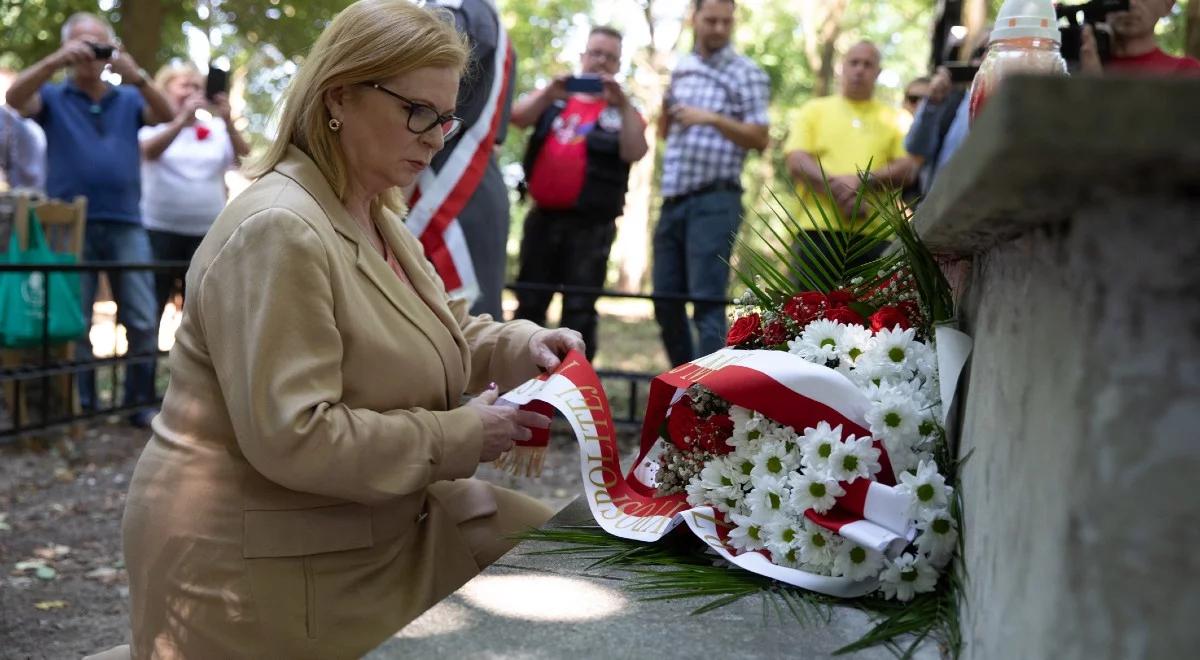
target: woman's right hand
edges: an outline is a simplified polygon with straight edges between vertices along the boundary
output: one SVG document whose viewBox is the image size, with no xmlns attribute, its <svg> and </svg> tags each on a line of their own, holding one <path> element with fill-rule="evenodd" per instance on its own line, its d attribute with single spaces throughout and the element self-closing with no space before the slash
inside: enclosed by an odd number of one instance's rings
<svg viewBox="0 0 1200 660">
<path fill-rule="evenodd" d="M 202 96 L 191 96 L 184 100 L 180 105 L 175 121 L 180 126 L 189 126 L 194 124 L 196 120 L 196 112 L 207 105 L 206 99 Z"/>
<path fill-rule="evenodd" d="M 528 440 L 532 436 L 531 428 L 549 429 L 551 419 L 545 416 L 531 411 L 527 411 L 508 405 L 496 405 L 499 394 L 498 388 L 493 387 L 469 401 L 466 405 L 477 413 L 483 426 L 484 436 L 480 459 L 481 463 L 494 461 L 503 453 L 513 447 L 516 441 Z"/>
</svg>

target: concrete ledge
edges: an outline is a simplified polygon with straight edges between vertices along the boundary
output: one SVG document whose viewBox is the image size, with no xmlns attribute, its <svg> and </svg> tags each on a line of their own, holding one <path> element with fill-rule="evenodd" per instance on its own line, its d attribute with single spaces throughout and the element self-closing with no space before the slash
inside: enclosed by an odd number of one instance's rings
<svg viewBox="0 0 1200 660">
<path fill-rule="evenodd" d="M 976 341 L 961 416 L 959 457 L 970 456 L 962 471 L 967 607 L 961 617 L 966 659 L 1049 658 L 1068 660 L 1193 657 L 1200 644 L 1200 552 L 1200 501 L 1193 486 L 1200 468 L 1200 122 L 1200 80 L 1018 79 L 1005 84 L 937 183 L 915 219 L 918 231 L 936 252 L 969 256 L 970 276 L 961 288 L 960 321 Z"/>
<path fill-rule="evenodd" d="M 792 618 L 783 619 L 758 598 L 750 597 L 706 614 L 693 616 L 689 613 L 709 599 L 646 602 L 627 590 L 617 572 L 610 569 L 584 570 L 588 562 L 574 555 L 527 555 L 552 546 L 540 543 L 524 543 L 413 622 L 366 657 L 375 660 L 406 658 L 517 658 L 524 659 L 595 658 L 828 658 L 834 650 L 858 639 L 870 629 L 869 617 L 857 610 L 835 607 L 830 621 L 802 627 Z M 584 499 L 576 499 L 546 525 L 556 527 L 592 520 Z M 878 648 L 845 657 L 860 659 L 893 659 L 889 651 Z M 940 657 L 935 645 L 927 642 L 914 657 L 931 660 Z"/>
<path fill-rule="evenodd" d="M 930 247 L 940 253 L 972 254 L 1044 224 L 1061 222 L 1077 208 L 1095 201 L 1098 195 L 1167 193 L 1200 197 L 1200 80 L 1084 78 L 1015 78 L 1005 82 L 973 127 L 970 136 L 938 176 L 931 192 L 916 214 L 915 226 Z"/>
</svg>

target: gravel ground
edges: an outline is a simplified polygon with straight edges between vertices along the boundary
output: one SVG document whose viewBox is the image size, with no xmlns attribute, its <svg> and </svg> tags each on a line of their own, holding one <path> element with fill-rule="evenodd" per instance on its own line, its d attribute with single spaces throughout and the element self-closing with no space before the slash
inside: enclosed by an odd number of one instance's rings
<svg viewBox="0 0 1200 660">
<path fill-rule="evenodd" d="M 125 642 L 128 623 L 128 586 L 121 555 L 119 527 L 129 478 L 147 433 L 122 424 L 92 427 L 77 445 L 69 462 L 59 450 L 25 446 L 8 446 L 0 451 L 0 659 L 75 658 Z M 540 479 L 519 478 L 482 465 L 476 476 L 535 496 L 558 510 L 581 492 L 578 450 L 574 438 L 558 432 L 551 444 Z M 626 464 L 636 442 L 628 432 L 620 440 Z"/>
</svg>

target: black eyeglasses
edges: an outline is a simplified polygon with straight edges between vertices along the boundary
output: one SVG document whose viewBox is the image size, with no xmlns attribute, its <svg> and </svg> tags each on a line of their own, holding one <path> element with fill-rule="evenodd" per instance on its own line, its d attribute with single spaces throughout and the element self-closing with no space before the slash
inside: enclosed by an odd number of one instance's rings
<svg viewBox="0 0 1200 660">
<path fill-rule="evenodd" d="M 620 56 L 605 51 L 590 49 L 585 51 L 585 55 L 593 59 L 603 62 L 613 62 L 620 63 Z"/>
<path fill-rule="evenodd" d="M 459 132 L 463 124 L 463 119 L 451 114 L 439 114 L 436 109 L 426 104 L 413 101 L 386 88 L 375 82 L 364 82 L 363 85 L 376 89 L 405 103 L 408 107 L 408 115 L 407 128 L 414 133 L 419 134 L 432 130 L 436 127 L 440 127 L 443 139 L 448 140 Z"/>
</svg>

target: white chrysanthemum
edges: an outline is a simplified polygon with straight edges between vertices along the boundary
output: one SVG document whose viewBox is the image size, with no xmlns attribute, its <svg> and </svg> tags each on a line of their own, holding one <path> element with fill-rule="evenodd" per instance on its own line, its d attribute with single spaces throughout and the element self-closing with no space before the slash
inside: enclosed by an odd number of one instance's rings
<svg viewBox="0 0 1200 660">
<path fill-rule="evenodd" d="M 854 580 L 861 580 L 876 577 L 884 565 L 884 557 L 879 553 L 868 549 L 851 542 L 847 541 L 842 543 L 834 557 L 832 571 L 833 575 L 848 578 Z"/>
<path fill-rule="evenodd" d="M 919 446 L 930 446 L 933 440 L 937 438 L 940 427 L 937 416 L 938 410 L 934 407 L 927 407 L 920 411 L 917 421 L 917 434 L 919 438 Z"/>
<path fill-rule="evenodd" d="M 908 495 L 911 499 L 910 511 L 915 514 L 927 511 L 940 509 L 946 507 L 950 490 L 945 484 L 944 477 L 938 473 L 936 464 L 931 461 L 921 461 L 915 472 L 910 471 L 900 472 L 899 477 L 900 484 L 895 487 L 898 492 Z"/>
<path fill-rule="evenodd" d="M 876 386 L 894 378 L 894 374 L 881 363 L 876 347 L 872 347 L 857 359 L 853 369 L 846 371 L 839 369 L 857 386 L 869 396 L 869 391 L 872 386 Z"/>
<path fill-rule="evenodd" d="M 924 381 L 936 383 L 937 375 L 937 363 L 936 352 L 933 347 L 919 341 L 914 341 L 911 346 L 911 363 L 917 373 Z"/>
<path fill-rule="evenodd" d="M 791 498 L 791 493 L 785 477 L 764 476 L 753 481 L 753 488 L 746 497 L 746 502 L 754 516 L 762 523 L 772 522 L 786 516 Z"/>
<path fill-rule="evenodd" d="M 797 338 L 788 342 L 789 352 L 817 364 L 823 365 L 832 360 L 837 359 L 841 334 L 841 324 L 825 319 L 821 319 L 809 323 Z"/>
<path fill-rule="evenodd" d="M 846 493 L 836 481 L 793 472 L 788 481 L 788 485 L 792 488 L 790 503 L 793 512 L 801 513 L 811 508 L 818 513 L 823 513 L 832 508 L 838 498 Z"/>
<path fill-rule="evenodd" d="M 764 442 L 754 457 L 754 467 L 751 472 L 752 480 L 767 477 L 773 477 L 782 478 L 800 466 L 800 450 L 791 442 L 787 440 L 781 440 L 780 437 L 789 437 L 790 433 L 785 436 L 781 434 L 772 434 L 771 440 Z"/>
<path fill-rule="evenodd" d="M 914 403 L 910 392 L 905 394 L 904 389 L 884 388 L 877 391 L 866 414 L 866 419 L 874 436 L 880 438 L 902 440 L 912 443 L 917 440 L 918 430 L 922 414 Z"/>
<path fill-rule="evenodd" d="M 712 501 L 710 504 L 716 509 L 727 516 L 736 513 L 740 515 L 750 515 L 749 507 L 746 505 L 744 492 L 737 490 L 734 497 Z"/>
<path fill-rule="evenodd" d="M 790 427 L 784 426 L 771 422 L 763 430 L 761 438 L 762 444 L 771 443 L 794 443 L 796 438 L 796 432 Z M 759 449 L 762 449 L 760 444 Z"/>
<path fill-rule="evenodd" d="M 706 506 L 719 500 L 741 497 L 741 488 L 734 479 L 732 467 L 724 457 L 715 457 L 708 461 L 697 477 L 693 477 L 687 486 L 688 502 L 693 506 Z"/>
<path fill-rule="evenodd" d="M 840 482 L 852 482 L 860 478 L 869 478 L 882 469 L 879 460 L 881 451 L 873 446 L 873 439 L 869 437 L 856 438 L 851 435 L 847 440 L 837 443 L 829 459 L 827 475 Z"/>
<path fill-rule="evenodd" d="M 750 483 L 754 466 L 754 454 L 749 452 L 744 452 L 740 450 L 724 456 L 730 467 L 730 475 L 735 484 L 740 485 L 744 485 Z"/>
<path fill-rule="evenodd" d="M 940 509 L 923 513 L 917 524 L 918 535 L 916 539 L 916 544 L 919 551 L 926 556 L 932 565 L 940 568 L 948 563 L 956 547 L 958 534 L 954 521 L 948 510 Z"/>
<path fill-rule="evenodd" d="M 748 439 L 748 435 L 753 431 L 757 431 L 762 418 L 753 411 L 739 406 L 731 406 L 729 412 L 730 419 L 733 423 L 733 430 L 730 438 L 725 443 L 732 447 L 737 447 Z"/>
<path fill-rule="evenodd" d="M 898 475 L 902 472 L 915 470 L 919 461 L 918 456 L 912 448 L 911 442 L 906 439 L 883 438 L 884 443 L 892 469 L 893 473 Z"/>
<path fill-rule="evenodd" d="M 884 373 L 905 377 L 917 370 L 916 357 L 918 349 L 914 348 L 915 342 L 915 329 L 910 328 L 906 330 L 890 329 L 884 329 L 875 334 L 875 342 L 864 358 L 880 368 Z"/>
<path fill-rule="evenodd" d="M 856 324 L 842 325 L 842 331 L 838 344 L 839 366 L 856 366 L 859 359 L 869 351 L 875 340 L 874 335 L 870 329 Z"/>
<path fill-rule="evenodd" d="M 841 442 L 842 430 L 842 425 L 831 428 L 827 422 L 822 421 L 815 427 L 806 428 L 801 436 L 801 463 L 809 472 L 827 473 L 829 460 L 837 444 Z"/>
<path fill-rule="evenodd" d="M 730 520 L 735 526 L 730 532 L 728 538 L 729 545 L 743 552 L 757 550 L 765 548 L 766 536 L 765 525 L 753 515 L 743 515 L 735 512 L 728 515 Z"/>
<path fill-rule="evenodd" d="M 802 537 L 805 533 L 804 523 L 794 517 L 784 516 L 766 524 L 767 538 L 766 546 L 772 555 L 772 560 L 781 565 L 793 565 L 798 564 L 799 560 L 794 551 L 798 548 Z M 780 562 L 779 558 L 784 558 L 786 563 Z"/>
<path fill-rule="evenodd" d="M 833 561 L 841 543 L 840 537 L 810 521 L 804 520 L 804 532 L 798 543 L 798 557 L 806 569 L 819 573 L 828 574 L 833 565 Z"/>
<path fill-rule="evenodd" d="M 931 564 L 922 556 L 905 553 L 885 567 L 880 574 L 881 588 L 886 597 L 904 601 L 910 600 L 918 593 L 932 591 L 936 586 L 938 574 Z"/>
</svg>

